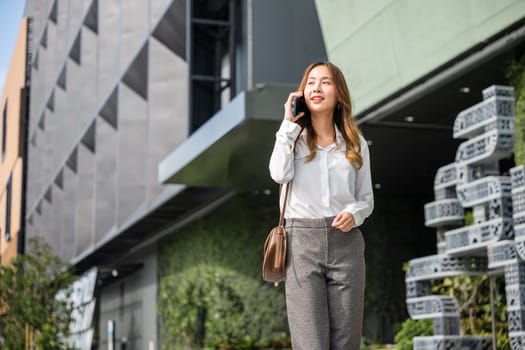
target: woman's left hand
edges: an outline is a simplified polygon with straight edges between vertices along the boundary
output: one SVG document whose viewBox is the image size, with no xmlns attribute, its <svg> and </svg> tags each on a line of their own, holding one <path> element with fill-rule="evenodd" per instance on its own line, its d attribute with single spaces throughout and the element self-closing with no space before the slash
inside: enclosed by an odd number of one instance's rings
<svg viewBox="0 0 525 350">
<path fill-rule="evenodd" d="M 332 227 L 333 227 L 342 231 L 343 232 L 347 232 L 351 230 L 355 225 L 355 221 L 353 216 L 351 213 L 343 211 L 336 216 L 332 223 Z"/>
</svg>

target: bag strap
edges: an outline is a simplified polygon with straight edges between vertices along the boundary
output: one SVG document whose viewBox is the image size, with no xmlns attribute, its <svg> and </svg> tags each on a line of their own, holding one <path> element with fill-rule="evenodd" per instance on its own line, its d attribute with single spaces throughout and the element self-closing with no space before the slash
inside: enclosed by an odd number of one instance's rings
<svg viewBox="0 0 525 350">
<path fill-rule="evenodd" d="M 281 211 L 279 221 L 279 226 L 284 227 L 284 218 L 287 201 L 290 188 L 292 184 L 292 180 L 290 180 L 286 185 L 286 189 L 284 201 Z M 304 129 L 304 127 L 302 127 L 299 134 L 296 139 L 295 138 L 294 145 L 292 151 L 295 152 L 295 148 L 298 141 Z M 281 194 L 283 185 L 281 183 L 280 187 L 279 194 Z"/>
<path fill-rule="evenodd" d="M 291 184 L 291 181 L 286 184 L 286 189 L 284 202 L 281 211 L 279 221 L 279 226 L 284 227 L 284 216 L 287 203 L 288 194 L 289 192 L 289 188 Z M 281 193 L 283 185 L 280 185 L 280 189 L 279 193 Z"/>
</svg>

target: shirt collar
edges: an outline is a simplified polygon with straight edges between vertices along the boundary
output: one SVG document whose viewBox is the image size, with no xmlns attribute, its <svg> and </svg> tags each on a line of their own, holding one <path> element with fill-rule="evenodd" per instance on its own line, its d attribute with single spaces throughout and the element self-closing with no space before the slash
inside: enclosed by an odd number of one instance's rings
<svg viewBox="0 0 525 350">
<path fill-rule="evenodd" d="M 334 126 L 336 135 L 336 139 L 337 147 L 340 149 L 346 149 L 346 144 L 343 136 L 341 132 L 335 123 L 334 122 Z M 307 132 L 306 128 L 304 128 L 301 133 L 300 138 L 306 143 Z"/>
</svg>

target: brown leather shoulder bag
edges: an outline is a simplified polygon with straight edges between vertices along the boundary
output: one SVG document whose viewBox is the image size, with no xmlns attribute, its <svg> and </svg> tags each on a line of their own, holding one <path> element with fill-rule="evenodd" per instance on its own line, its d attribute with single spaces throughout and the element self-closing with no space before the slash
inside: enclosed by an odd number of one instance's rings
<svg viewBox="0 0 525 350">
<path fill-rule="evenodd" d="M 285 199 L 281 211 L 279 222 L 279 225 L 273 228 L 268 235 L 264 247 L 264 253 L 262 271 L 263 279 L 269 282 L 273 282 L 276 287 L 278 286 L 279 282 L 285 281 L 286 277 L 286 258 L 287 242 L 286 231 L 284 225 L 284 214 L 286 206 L 289 189 L 291 182 L 286 185 Z"/>
</svg>

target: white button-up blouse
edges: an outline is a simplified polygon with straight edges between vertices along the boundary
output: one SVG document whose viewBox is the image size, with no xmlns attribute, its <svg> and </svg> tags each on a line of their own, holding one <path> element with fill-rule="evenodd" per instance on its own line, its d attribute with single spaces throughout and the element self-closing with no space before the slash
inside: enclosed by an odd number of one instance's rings
<svg viewBox="0 0 525 350">
<path fill-rule="evenodd" d="M 299 136 L 301 128 L 298 124 L 284 119 L 276 135 L 276 140 L 269 164 L 270 174 L 273 180 L 281 185 L 293 180 L 289 195 L 285 214 L 285 218 L 319 218 L 336 216 L 343 211 L 353 214 L 356 226 L 360 226 L 373 210 L 374 202 L 371 178 L 369 150 L 366 140 L 360 134 L 362 163 L 361 169 L 357 169 L 346 159 L 346 145 L 340 131 L 336 128 L 336 143 L 325 147 L 317 146 L 316 156 L 307 163 L 306 158 L 310 153 L 306 141 L 306 130 Z M 285 187 L 283 187 L 280 203 L 283 204 Z M 299 135 L 298 141 L 293 152 L 294 143 Z"/>
</svg>

